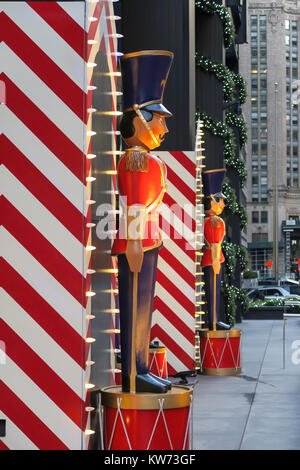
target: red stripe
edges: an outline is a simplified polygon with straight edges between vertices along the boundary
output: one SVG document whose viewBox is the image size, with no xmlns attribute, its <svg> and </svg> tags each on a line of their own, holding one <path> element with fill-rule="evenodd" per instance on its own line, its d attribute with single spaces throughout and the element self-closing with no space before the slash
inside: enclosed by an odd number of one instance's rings
<svg viewBox="0 0 300 470">
<path fill-rule="evenodd" d="M 0 226 L 3 225 L 11 234 L 58 282 L 83 306 L 86 297 L 83 298 L 83 287 L 84 279 L 80 272 L 50 243 L 4 196 L 0 196 Z"/>
<path fill-rule="evenodd" d="M 171 226 L 161 215 L 159 216 L 160 222 L 159 224 L 160 228 L 164 227 L 168 235 L 176 245 L 194 261 L 195 261 L 195 250 L 190 243 L 185 240 L 174 228 L 175 227 Z"/>
<path fill-rule="evenodd" d="M 69 76 L 54 63 L 43 51 L 2 11 L 0 14 L 0 42 L 4 41 L 39 78 L 84 122 L 85 116 L 85 108 L 84 104 L 86 96 L 83 90 L 71 80 Z"/>
<path fill-rule="evenodd" d="M 166 262 L 168 264 L 189 284 L 192 289 L 196 288 L 195 287 L 195 277 L 189 270 L 185 268 L 181 261 L 180 261 L 166 248 L 165 244 L 164 247 L 160 250 L 159 254 Z"/>
<path fill-rule="evenodd" d="M 0 438 L 0 450 L 10 450 L 2 440 Z"/>
<path fill-rule="evenodd" d="M 169 193 L 165 193 L 163 201 L 175 215 L 181 219 L 183 223 L 187 228 L 193 232 L 195 232 L 196 228 L 196 223 L 189 213 L 185 211 L 183 207 L 179 204 L 171 197 Z M 193 212 L 195 208 L 195 206 L 194 205 L 193 208 Z"/>
<path fill-rule="evenodd" d="M 195 335 L 194 331 L 189 328 L 163 301 L 161 298 L 156 295 L 154 299 L 153 311 L 157 310 L 165 317 L 166 317 L 169 322 L 178 330 L 178 334 L 184 336 L 194 347 L 195 343 Z"/>
<path fill-rule="evenodd" d="M 17 148 L 3 133 L 0 137 L 0 164 L 3 163 L 10 171 L 47 209 L 82 243 L 84 243 L 83 236 L 84 216 L 80 212 L 25 156 Z"/>
<path fill-rule="evenodd" d="M 85 32 L 56 2 L 35 1 L 33 2 L 27 2 L 30 7 L 40 16 L 46 21 L 48 25 L 58 33 L 66 43 L 67 42 L 84 60 Z"/>
<path fill-rule="evenodd" d="M 195 199 L 196 195 L 194 190 L 189 187 L 168 165 L 167 168 L 167 177 L 170 182 L 188 199 L 193 206 L 195 206 Z"/>
<path fill-rule="evenodd" d="M 182 152 L 180 151 L 171 151 L 173 152 L 169 152 L 180 164 L 181 165 L 195 178 L 196 176 L 196 167 L 195 163 L 191 161 L 189 157 Z"/>
<path fill-rule="evenodd" d="M 157 270 L 157 282 L 158 282 L 169 292 L 171 296 L 175 298 L 180 305 L 189 313 L 194 317 L 195 313 L 195 304 L 189 300 L 177 286 L 173 283 L 158 269 Z"/>
<path fill-rule="evenodd" d="M 29 376 L 36 384 L 77 426 L 81 428 L 82 424 L 82 411 L 84 403 L 81 399 L 32 349 L 0 318 L 1 334 L 1 338 L 6 344 L 6 354 L 23 370 L 25 374 Z"/>
<path fill-rule="evenodd" d="M 169 376 L 176 375 L 178 371 L 175 370 L 169 362 L 167 366 L 168 370 L 168 374 Z"/>
<path fill-rule="evenodd" d="M 194 370 L 194 360 L 180 347 L 178 345 L 166 332 L 162 330 L 163 329 L 156 324 L 151 330 L 151 341 L 157 337 L 161 342 L 165 346 L 186 366 L 187 370 Z M 178 372 L 180 371 L 175 371 Z"/>
<path fill-rule="evenodd" d="M 29 285 L 3 258 L 0 261 L 0 274 L 1 286 L 37 323 L 40 327 L 44 329 L 49 336 L 80 366 L 83 367 L 83 356 L 85 345 L 85 340 Z"/>
<path fill-rule="evenodd" d="M 19 429 L 41 450 L 68 450 L 65 444 L 40 420 L 2 381 L 0 381 L 0 393 L 1 399 L 0 404 L 0 408 Z M 21 389 L 19 393 L 23 393 Z"/>
<path fill-rule="evenodd" d="M 14 84 L 5 74 L 0 74 L 0 79 L 4 81 L 6 85 L 6 105 L 38 138 L 55 156 L 82 182 L 84 182 L 84 167 L 85 161 L 83 151 L 78 148 L 44 113 L 18 88 Z"/>
</svg>

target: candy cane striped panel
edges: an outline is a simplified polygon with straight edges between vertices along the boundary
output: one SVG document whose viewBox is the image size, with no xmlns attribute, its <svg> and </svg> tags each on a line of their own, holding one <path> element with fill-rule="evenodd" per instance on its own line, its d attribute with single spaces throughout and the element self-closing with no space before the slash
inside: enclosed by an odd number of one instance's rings
<svg viewBox="0 0 300 470">
<path fill-rule="evenodd" d="M 0 2 L 0 82 L 1 88 L 0 121 L 0 342 L 4 347 L 0 368 L 0 418 L 6 420 L 6 436 L 1 438 L 0 449 L 85 449 L 84 431 L 87 425 L 86 403 L 88 399 L 85 384 L 89 377 L 86 367 L 86 337 L 91 333 L 86 314 L 90 307 L 86 295 L 87 283 L 86 273 L 90 257 L 86 249 L 91 236 L 86 227 L 91 189 L 85 178 L 90 174 L 85 158 L 90 144 L 87 134 L 90 125 L 87 110 L 91 96 L 87 92 L 88 79 L 91 75 L 88 64 L 92 48 L 88 46 L 90 26 L 87 21 L 88 9 L 100 9 L 100 4 L 81 2 Z"/>
<path fill-rule="evenodd" d="M 167 349 L 168 372 L 171 376 L 182 371 L 194 370 L 195 366 L 195 215 L 196 185 L 195 152 L 176 152 L 158 152 L 157 155 L 167 164 L 167 192 L 160 210 L 160 224 L 163 240 L 163 247 L 159 253 L 157 277 L 153 312 L 153 317 L 151 333 L 151 340 L 159 340 Z"/>
</svg>

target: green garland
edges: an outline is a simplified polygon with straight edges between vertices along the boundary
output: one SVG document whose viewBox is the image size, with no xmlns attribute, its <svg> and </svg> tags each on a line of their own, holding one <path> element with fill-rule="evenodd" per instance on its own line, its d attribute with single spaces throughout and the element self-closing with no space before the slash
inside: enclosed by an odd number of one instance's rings
<svg viewBox="0 0 300 470">
<path fill-rule="evenodd" d="M 217 14 L 222 22 L 224 31 L 224 44 L 227 49 L 231 45 L 235 38 L 235 29 L 230 15 L 227 8 L 211 0 L 199 0 L 195 2 L 195 6 L 205 13 L 210 15 Z"/>
<path fill-rule="evenodd" d="M 232 129 L 225 123 L 215 120 L 210 116 L 205 113 L 201 112 L 196 112 L 196 120 L 200 119 L 203 123 L 205 129 L 215 136 L 221 137 L 224 142 L 224 157 L 226 166 L 234 168 L 237 172 L 240 178 L 241 186 L 242 188 L 245 184 L 247 179 L 247 172 L 245 164 L 242 160 L 236 157 L 235 152 L 235 148 L 236 148 L 234 136 Z"/>
<path fill-rule="evenodd" d="M 245 185 L 247 174 L 245 163 L 236 156 L 236 146 L 235 139 L 232 127 L 237 127 L 239 134 L 241 147 L 244 146 L 247 140 L 247 129 L 243 118 L 227 111 L 225 123 L 217 121 L 205 113 L 199 112 L 196 113 L 196 119 L 200 119 L 203 123 L 205 129 L 213 135 L 222 138 L 224 143 L 224 156 L 226 167 L 231 167 L 235 169 L 240 177 L 241 187 Z M 232 285 L 235 275 L 235 269 L 237 260 L 239 260 L 241 271 L 244 271 L 248 265 L 248 257 L 245 249 L 235 244 L 225 241 L 222 242 L 222 247 L 225 259 L 225 268 L 224 279 L 222 283 L 222 291 L 224 298 L 226 309 L 226 320 L 232 328 L 235 323 L 236 305 L 237 301 L 240 301 L 242 308 L 247 311 L 249 299 L 244 291 Z M 244 104 L 247 96 L 246 91 L 246 83 L 241 75 L 232 71 L 224 64 L 214 62 L 209 58 L 196 53 L 196 65 L 209 73 L 214 73 L 217 79 L 222 82 L 224 94 L 224 100 L 227 102 L 234 100 L 237 92 L 240 103 Z M 235 38 L 235 29 L 231 17 L 227 8 L 211 0 L 199 0 L 195 2 L 195 6 L 205 13 L 210 15 L 217 14 L 223 23 L 224 33 L 224 44 L 227 49 L 232 44 Z M 243 206 L 237 201 L 235 191 L 230 185 L 228 180 L 225 180 L 222 190 L 227 198 L 226 205 L 224 212 L 225 216 L 237 215 L 240 219 L 241 229 L 245 228 L 247 224 L 247 215 Z"/>
<path fill-rule="evenodd" d="M 244 207 L 237 201 L 236 196 L 235 190 L 231 187 L 228 179 L 225 179 L 222 187 L 222 191 L 226 198 L 226 203 L 224 213 L 227 217 L 236 215 L 240 218 L 240 222 L 241 230 L 243 230 L 246 228 L 248 220 L 247 213 Z"/>
<path fill-rule="evenodd" d="M 211 59 L 196 52 L 195 57 L 196 61 L 196 65 L 204 70 L 209 73 L 214 73 L 217 79 L 222 82 L 223 86 L 224 96 L 224 100 L 227 102 L 234 100 L 235 90 L 237 90 L 239 99 L 241 104 L 245 103 L 247 95 L 246 90 L 246 83 L 241 75 L 230 70 L 227 66 L 222 63 L 212 61 Z"/>
<path fill-rule="evenodd" d="M 249 308 L 250 300 L 246 294 L 245 290 L 232 285 L 235 275 L 235 269 L 237 260 L 239 260 L 241 269 L 243 271 L 248 262 L 248 256 L 246 250 L 242 247 L 233 243 L 227 242 L 225 239 L 222 244 L 222 249 L 225 259 L 225 266 L 224 279 L 222 282 L 222 292 L 224 296 L 226 311 L 226 320 L 232 327 L 235 322 L 237 300 L 240 301 L 242 309 L 246 312 Z"/>
<path fill-rule="evenodd" d="M 217 79 L 222 82 L 223 86 L 224 96 L 224 101 L 232 101 L 234 98 L 235 83 L 233 79 L 232 74 L 228 67 L 224 64 L 215 62 L 208 58 L 196 52 L 195 58 L 196 60 L 196 66 L 197 66 L 210 73 L 214 73 Z"/>
<path fill-rule="evenodd" d="M 237 127 L 239 134 L 240 140 L 240 144 L 241 148 L 244 147 L 247 141 L 247 126 L 245 121 L 241 116 L 237 116 L 237 115 L 227 110 L 226 115 L 226 124 L 231 127 Z"/>
<path fill-rule="evenodd" d="M 246 82 L 243 77 L 243 76 L 238 73 L 232 72 L 232 79 L 235 83 L 235 85 L 239 92 L 239 95 L 240 103 L 243 104 L 246 102 L 247 96 L 246 86 Z"/>
</svg>

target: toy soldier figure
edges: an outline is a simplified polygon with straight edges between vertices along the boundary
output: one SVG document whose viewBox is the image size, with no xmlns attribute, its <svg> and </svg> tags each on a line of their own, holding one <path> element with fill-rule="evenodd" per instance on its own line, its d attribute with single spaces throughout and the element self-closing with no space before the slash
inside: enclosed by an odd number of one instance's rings
<svg viewBox="0 0 300 470">
<path fill-rule="evenodd" d="M 222 252 L 221 245 L 225 235 L 225 224 L 222 218 L 219 217 L 225 207 L 224 200 L 224 196 L 221 191 L 226 170 L 223 169 L 203 171 L 202 177 L 204 196 L 204 211 L 207 216 L 204 221 L 204 229 L 205 247 L 202 259 L 201 264 L 204 269 L 205 289 L 208 313 L 208 322 L 210 330 L 223 329 L 229 329 L 228 325 L 220 321 L 220 293 L 221 287 L 222 265 L 225 260 Z"/>
<path fill-rule="evenodd" d="M 172 114 L 162 104 L 164 89 L 174 55 L 167 51 L 141 51 L 122 55 L 121 64 L 123 91 L 123 116 L 120 126 L 121 135 L 128 146 L 118 165 L 117 173 L 119 193 L 125 205 L 126 227 L 122 229 L 121 225 L 112 249 L 112 255 L 118 255 L 118 269 L 121 344 L 122 392 L 142 392 L 165 393 L 171 386 L 170 382 L 154 375 L 149 372 L 149 346 L 158 252 L 162 244 L 161 237 L 156 220 L 155 211 L 162 200 L 166 187 L 166 165 L 158 158 L 148 152 L 160 146 L 168 130 L 164 119 Z"/>
</svg>

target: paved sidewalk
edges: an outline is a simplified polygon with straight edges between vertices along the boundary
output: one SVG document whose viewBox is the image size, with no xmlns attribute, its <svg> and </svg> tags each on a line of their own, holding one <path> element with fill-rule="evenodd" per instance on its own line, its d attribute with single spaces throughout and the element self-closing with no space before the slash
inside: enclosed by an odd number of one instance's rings
<svg viewBox="0 0 300 470">
<path fill-rule="evenodd" d="M 282 339 L 283 325 L 282 320 L 245 320 L 235 327 L 242 329 L 242 372 L 240 376 L 232 377 L 217 377 L 200 375 L 189 381 L 195 383 L 194 394 L 194 421 L 193 446 L 195 450 L 300 450 L 300 318 L 297 319 L 288 319 L 286 323 L 286 352 L 285 369 L 283 369 L 283 343 Z"/>
</svg>

